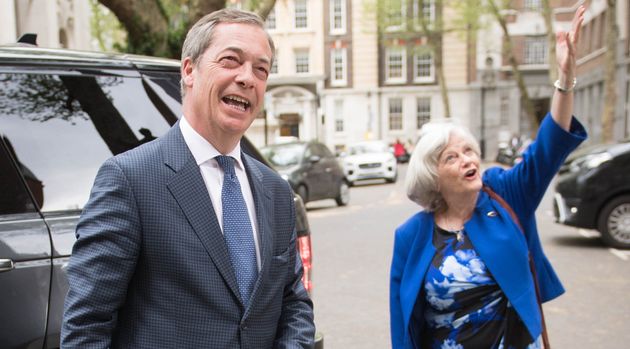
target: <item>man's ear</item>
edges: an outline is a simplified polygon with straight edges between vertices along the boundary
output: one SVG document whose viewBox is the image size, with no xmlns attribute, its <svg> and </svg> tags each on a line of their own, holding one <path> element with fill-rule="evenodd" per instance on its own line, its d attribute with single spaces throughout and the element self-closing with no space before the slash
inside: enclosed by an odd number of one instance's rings
<svg viewBox="0 0 630 349">
<path fill-rule="evenodd" d="M 187 57 L 182 60 L 181 65 L 181 74 L 182 82 L 183 80 L 185 86 L 191 88 L 194 82 L 194 77 L 193 72 L 194 68 L 193 63 L 190 57 Z"/>
</svg>

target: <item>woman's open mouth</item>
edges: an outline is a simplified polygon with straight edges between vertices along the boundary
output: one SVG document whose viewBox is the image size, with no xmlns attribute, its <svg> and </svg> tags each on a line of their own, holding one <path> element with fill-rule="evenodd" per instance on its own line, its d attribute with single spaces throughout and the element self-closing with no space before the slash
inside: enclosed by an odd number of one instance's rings
<svg viewBox="0 0 630 349">
<path fill-rule="evenodd" d="M 465 176 L 466 179 L 472 179 L 476 177 L 477 173 L 477 169 L 473 169 L 466 171 Z"/>
</svg>

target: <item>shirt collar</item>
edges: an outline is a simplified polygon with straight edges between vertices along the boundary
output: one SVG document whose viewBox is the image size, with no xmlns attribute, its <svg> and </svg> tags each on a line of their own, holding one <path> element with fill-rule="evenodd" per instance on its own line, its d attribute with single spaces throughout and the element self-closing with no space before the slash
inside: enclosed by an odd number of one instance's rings
<svg viewBox="0 0 630 349">
<path fill-rule="evenodd" d="M 209 142 L 196 131 L 189 123 L 185 117 L 181 117 L 179 125 L 185 142 L 190 150 L 197 164 L 200 165 L 222 154 Z M 244 165 L 241 158 L 241 154 L 240 141 L 233 150 L 224 155 L 233 157 L 240 168 L 244 170 Z M 216 160 L 214 162 L 216 165 Z"/>
</svg>

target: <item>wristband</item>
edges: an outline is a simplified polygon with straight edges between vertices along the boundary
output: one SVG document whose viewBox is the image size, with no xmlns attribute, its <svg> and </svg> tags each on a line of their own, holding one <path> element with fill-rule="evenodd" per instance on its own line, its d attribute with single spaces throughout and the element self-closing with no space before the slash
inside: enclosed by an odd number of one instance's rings
<svg viewBox="0 0 630 349">
<path fill-rule="evenodd" d="M 577 83 L 577 78 L 574 77 L 572 84 L 570 87 L 565 87 L 561 85 L 560 80 L 556 80 L 553 85 L 559 92 L 564 93 L 568 93 L 573 91 Z"/>
</svg>

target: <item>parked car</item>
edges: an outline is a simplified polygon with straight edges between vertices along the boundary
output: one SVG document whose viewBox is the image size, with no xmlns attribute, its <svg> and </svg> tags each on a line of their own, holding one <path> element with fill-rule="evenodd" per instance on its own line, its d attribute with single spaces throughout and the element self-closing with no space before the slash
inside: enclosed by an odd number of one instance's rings
<svg viewBox="0 0 630 349">
<path fill-rule="evenodd" d="M 397 179 L 398 174 L 397 169 L 397 159 L 389 150 L 388 145 L 382 141 L 364 141 L 347 145 L 347 152 L 340 160 L 343 165 L 344 172 L 349 185 L 354 185 L 356 181 L 370 179 L 384 179 L 389 183 L 394 183 Z"/>
<path fill-rule="evenodd" d="M 348 204 L 350 199 L 349 186 L 340 165 L 329 149 L 322 143 L 315 141 L 308 142 L 295 142 L 276 144 L 260 148 L 261 153 L 268 161 L 290 184 L 293 189 L 302 199 L 305 203 L 323 199 L 334 199 L 339 207 Z"/>
<path fill-rule="evenodd" d="M 554 211 L 557 222 L 572 226 L 589 229 L 596 229 L 601 233 L 602 239 L 607 245 L 619 248 L 630 248 L 630 139 L 625 141 L 614 144 L 590 146 L 577 151 L 568 158 L 560 170 L 555 190 Z"/>
<path fill-rule="evenodd" d="M 67 50 L 49 50 L 26 46 L 0 46 L 0 316 L 0 347 L 4 349 L 19 348 L 58 348 L 64 300 L 68 289 L 66 268 L 75 238 L 75 228 L 99 167 L 108 158 L 163 135 L 182 115 L 181 107 L 179 61 L 149 57 L 82 52 Z M 312 289 L 312 272 L 310 231 L 305 210 L 300 198 L 296 196 L 296 225 L 299 251 L 304 265 L 304 283 L 308 291 Z M 254 146 L 244 138 L 242 144 L 243 150 L 264 162 Z M 318 333 L 318 348 L 323 347 L 323 337 Z"/>
</svg>

